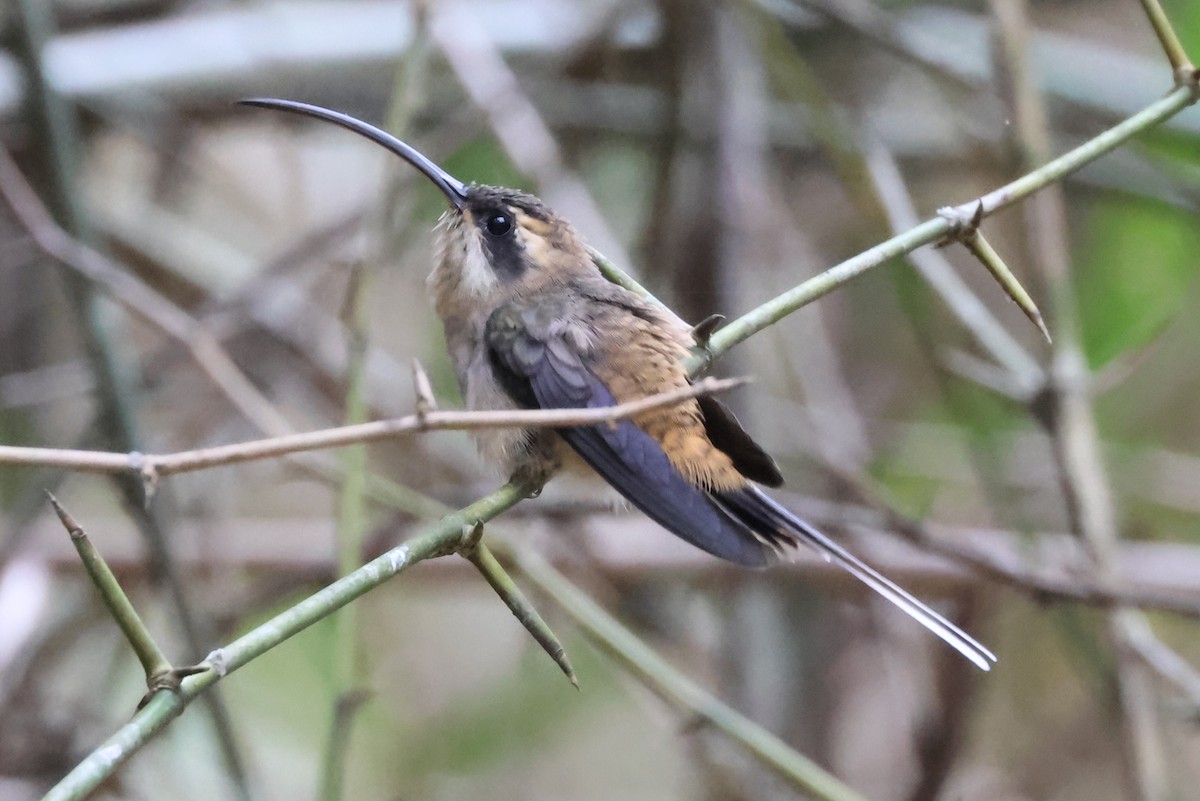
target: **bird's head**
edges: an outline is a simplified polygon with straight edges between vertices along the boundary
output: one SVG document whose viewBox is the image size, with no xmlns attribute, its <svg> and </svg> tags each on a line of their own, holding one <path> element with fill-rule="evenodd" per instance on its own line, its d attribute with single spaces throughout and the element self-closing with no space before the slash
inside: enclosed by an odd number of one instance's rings
<svg viewBox="0 0 1200 801">
<path fill-rule="evenodd" d="M 340 112 L 293 101 L 274 99 L 249 99 L 242 104 L 287 111 L 327 121 L 358 133 L 404 159 L 433 183 L 450 204 L 436 228 L 435 265 L 430 281 L 438 311 L 445 317 L 488 313 L 506 300 L 557 283 L 562 283 L 594 269 L 584 244 L 571 225 L 532 195 L 508 188 L 463 183 L 408 144 L 375 127 Z"/>
</svg>

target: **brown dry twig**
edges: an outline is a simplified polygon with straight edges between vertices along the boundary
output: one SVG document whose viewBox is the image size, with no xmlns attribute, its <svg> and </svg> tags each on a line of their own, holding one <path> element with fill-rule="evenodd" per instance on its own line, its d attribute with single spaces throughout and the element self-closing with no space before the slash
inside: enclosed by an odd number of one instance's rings
<svg viewBox="0 0 1200 801">
<path fill-rule="evenodd" d="M 295 453 L 378 441 L 404 434 L 438 430 L 470 430 L 492 428 L 552 428 L 609 423 L 661 407 L 677 404 L 698 396 L 726 391 L 746 383 L 746 378 L 718 379 L 707 377 L 687 386 L 616 406 L 584 409 L 497 411 L 425 411 L 399 418 L 162 455 L 29 447 L 0 446 L 0 465 L 57 467 L 86 472 L 111 473 L 133 472 L 152 482 L 163 476 L 277 457 Z"/>
</svg>

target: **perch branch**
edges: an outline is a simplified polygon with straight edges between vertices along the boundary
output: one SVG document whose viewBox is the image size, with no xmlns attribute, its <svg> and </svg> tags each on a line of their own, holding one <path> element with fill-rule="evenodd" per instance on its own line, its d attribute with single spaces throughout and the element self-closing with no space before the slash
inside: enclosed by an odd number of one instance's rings
<svg viewBox="0 0 1200 801">
<path fill-rule="evenodd" d="M 745 383 L 744 379 L 723 379 L 705 378 L 685 387 L 611 407 L 582 409 L 494 411 L 433 411 L 387 420 L 163 455 L 8 446 L 0 446 L 0 465 L 61 467 L 80 471 L 107 473 L 135 472 L 151 480 L 168 475 L 277 457 L 295 453 L 377 441 L 403 434 L 436 430 L 469 430 L 512 427 L 531 428 L 591 425 L 623 419 L 654 409 L 680 403 L 700 395 L 725 391 Z"/>
</svg>

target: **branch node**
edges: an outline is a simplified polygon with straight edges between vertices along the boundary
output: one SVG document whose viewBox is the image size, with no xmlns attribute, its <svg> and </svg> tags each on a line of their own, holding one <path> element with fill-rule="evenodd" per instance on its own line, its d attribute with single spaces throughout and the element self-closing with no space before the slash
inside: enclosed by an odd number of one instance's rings
<svg viewBox="0 0 1200 801">
<path fill-rule="evenodd" d="M 154 458 L 137 451 L 132 451 L 127 454 L 128 462 L 128 469 L 133 473 L 139 476 L 142 482 L 143 490 L 144 506 L 148 508 L 157 490 L 161 476 Z"/>
<path fill-rule="evenodd" d="M 943 248 L 955 242 L 965 242 L 976 235 L 983 218 L 985 210 L 983 198 L 957 206 L 947 206 L 939 208 L 936 213 L 950 224 L 951 229 L 941 241 L 937 243 L 936 248 Z"/>
<path fill-rule="evenodd" d="M 155 464 L 148 461 L 140 473 L 143 488 L 145 507 L 148 508 L 156 493 L 159 485 L 161 476 Z"/>
<path fill-rule="evenodd" d="M 1200 69 L 1189 62 L 1182 65 L 1174 71 L 1174 82 L 1177 87 L 1187 87 L 1190 91 L 1190 104 L 1194 104 L 1200 101 Z"/>
<path fill-rule="evenodd" d="M 484 527 L 483 521 L 477 521 L 473 524 L 467 524 L 462 527 L 462 535 L 458 549 L 458 552 L 465 557 L 470 558 L 482 538 Z"/>
<path fill-rule="evenodd" d="M 183 679 L 189 676 L 205 672 L 210 668 L 205 665 L 196 665 L 177 668 L 169 668 L 160 670 L 147 677 L 147 691 L 140 700 L 137 706 L 138 710 L 142 709 L 151 699 L 154 695 L 161 691 L 167 691 L 176 694 L 180 691 Z"/>
<path fill-rule="evenodd" d="M 148 677 L 147 682 L 148 689 L 146 694 L 143 699 L 142 703 L 149 699 L 153 694 L 161 690 L 166 690 L 172 692 L 178 692 L 182 679 L 182 675 L 174 669 L 170 669 L 155 674 Z"/>
<path fill-rule="evenodd" d="M 181 679 L 172 668 L 153 674 L 147 678 L 147 693 L 139 704 L 139 708 L 156 692 L 160 690 L 166 690 L 174 692 L 178 690 Z"/>
</svg>

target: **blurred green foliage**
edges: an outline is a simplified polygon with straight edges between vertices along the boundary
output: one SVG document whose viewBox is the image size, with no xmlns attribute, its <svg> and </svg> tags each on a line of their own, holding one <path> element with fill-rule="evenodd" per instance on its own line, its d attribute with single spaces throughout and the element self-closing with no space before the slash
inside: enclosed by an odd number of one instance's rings
<svg viewBox="0 0 1200 801">
<path fill-rule="evenodd" d="M 1080 300 L 1086 351 L 1092 366 L 1098 369 L 1123 353 L 1145 346 L 1180 312 L 1194 304 L 1200 265 L 1200 230 L 1194 215 L 1155 201 L 1116 195 L 1104 197 L 1090 205 L 1075 252 L 1075 281 Z"/>
</svg>

